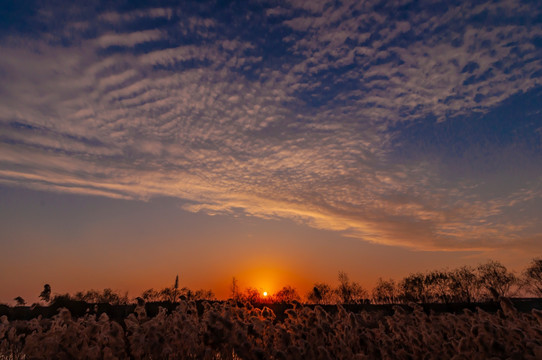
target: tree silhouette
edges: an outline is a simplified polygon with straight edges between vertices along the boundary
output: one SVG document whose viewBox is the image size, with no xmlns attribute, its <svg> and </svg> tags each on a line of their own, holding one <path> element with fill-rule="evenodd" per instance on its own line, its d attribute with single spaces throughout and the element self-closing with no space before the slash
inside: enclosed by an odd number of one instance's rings
<svg viewBox="0 0 542 360">
<path fill-rule="evenodd" d="M 465 302 L 469 303 L 478 300 L 479 296 L 480 296 L 481 284 L 475 271 L 472 267 L 464 266 L 449 272 L 449 282 L 450 292 L 452 296 L 452 301 L 457 302 Z"/>
<path fill-rule="evenodd" d="M 277 302 L 282 302 L 286 303 L 294 301 L 299 301 L 300 297 L 295 288 L 293 288 L 290 286 L 285 286 L 274 295 L 276 303 Z"/>
<path fill-rule="evenodd" d="M 533 259 L 530 265 L 524 272 L 524 277 L 526 281 L 527 287 L 537 296 L 542 296 L 542 258 Z"/>
<path fill-rule="evenodd" d="M 451 300 L 452 296 L 450 292 L 450 283 L 451 279 L 447 271 L 433 270 L 425 275 L 424 286 L 424 296 L 425 302 L 440 302 L 447 303 Z"/>
<path fill-rule="evenodd" d="M 126 304 L 129 302 L 128 296 L 127 292 L 122 295 L 109 288 L 105 288 L 102 292 L 92 289 L 87 291 L 78 291 L 73 297 L 74 300 L 87 302 L 88 303 L 108 303 L 113 305 Z M 70 298 L 69 294 L 67 294 L 62 296 L 65 298 Z"/>
<path fill-rule="evenodd" d="M 16 301 L 16 305 L 19 306 L 23 306 L 27 303 L 26 302 L 21 296 L 17 296 L 17 297 L 13 299 Z"/>
<path fill-rule="evenodd" d="M 345 272 L 339 271 L 338 277 L 339 281 L 339 286 L 337 290 L 337 293 L 343 303 L 350 303 L 352 295 L 348 276 Z"/>
<path fill-rule="evenodd" d="M 173 302 L 175 302 L 177 298 L 177 292 L 179 284 L 179 277 L 177 274 L 176 277 L 174 285 L 173 298 Z"/>
<path fill-rule="evenodd" d="M 49 284 L 45 284 L 44 287 L 43 291 L 40 293 L 39 298 L 40 298 L 47 303 L 50 302 L 51 294 L 51 288 Z"/>
<path fill-rule="evenodd" d="M 517 283 L 518 280 L 514 274 L 508 271 L 506 267 L 497 261 L 491 260 L 485 264 L 480 265 L 477 270 L 478 270 L 480 282 L 485 289 L 495 297 L 504 296 L 508 295 L 512 286 Z"/>
<path fill-rule="evenodd" d="M 169 287 L 167 287 L 159 291 L 161 301 L 171 301 L 174 295 L 173 292 L 173 288 Z"/>
<path fill-rule="evenodd" d="M 262 301 L 261 295 L 259 291 L 254 288 L 250 287 L 246 289 L 245 290 L 241 298 L 245 301 L 252 303 L 261 303 Z"/>
<path fill-rule="evenodd" d="M 425 275 L 421 273 L 417 273 L 415 274 L 411 274 L 403 279 L 400 283 L 399 286 L 401 290 L 401 297 L 404 302 L 422 302 L 426 301 Z"/>
<path fill-rule="evenodd" d="M 142 292 L 141 297 L 141 298 L 147 302 L 150 302 L 159 301 L 160 297 L 160 292 L 151 288 Z"/>
<path fill-rule="evenodd" d="M 338 277 L 339 281 L 339 285 L 336 292 L 340 299 L 342 303 L 347 304 L 355 303 L 359 303 L 363 302 L 366 297 L 367 299 L 367 293 L 358 283 L 354 282 L 350 282 L 348 275 L 344 271 L 339 271 Z"/>
<path fill-rule="evenodd" d="M 328 284 L 322 283 L 316 283 L 311 291 L 307 294 L 308 301 L 318 304 L 328 304 L 333 302 L 333 292 L 331 288 Z"/>
<path fill-rule="evenodd" d="M 379 277 L 377 284 L 372 292 L 372 297 L 374 302 L 379 303 L 388 303 L 388 304 L 396 302 L 397 292 L 396 285 L 393 279 L 386 281 Z"/>
<path fill-rule="evenodd" d="M 237 277 L 232 277 L 232 282 L 230 286 L 231 294 L 231 298 L 234 300 L 238 300 L 239 298 L 239 293 L 238 282 L 236 278 Z"/>
<path fill-rule="evenodd" d="M 199 289 L 199 290 L 194 291 L 192 296 L 194 300 L 213 300 L 215 299 L 215 295 L 212 290 Z"/>
</svg>

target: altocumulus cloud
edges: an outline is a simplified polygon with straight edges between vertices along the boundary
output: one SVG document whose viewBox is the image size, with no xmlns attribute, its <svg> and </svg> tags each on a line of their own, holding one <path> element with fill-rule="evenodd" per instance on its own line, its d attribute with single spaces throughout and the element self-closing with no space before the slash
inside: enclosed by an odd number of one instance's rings
<svg viewBox="0 0 542 360">
<path fill-rule="evenodd" d="M 539 2 L 511 1 L 435 4 L 430 2 L 326 1 L 284 1 L 267 5 L 263 2 L 233 2 L 227 5 L 203 2 L 183 3 L 155 2 L 153 7 L 107 6 L 95 2 L 58 7 L 41 3 L 30 10 L 11 8 L 13 21 L 4 21 L 0 45 L 0 181 L 5 184 L 49 190 L 142 200 L 164 195 L 183 199 L 187 210 L 214 213 L 241 211 L 254 216 L 289 218 L 372 242 L 426 249 L 485 249 L 540 246 L 542 229 L 537 217 L 541 210 L 540 91 L 542 72 L 542 11 Z"/>
</svg>

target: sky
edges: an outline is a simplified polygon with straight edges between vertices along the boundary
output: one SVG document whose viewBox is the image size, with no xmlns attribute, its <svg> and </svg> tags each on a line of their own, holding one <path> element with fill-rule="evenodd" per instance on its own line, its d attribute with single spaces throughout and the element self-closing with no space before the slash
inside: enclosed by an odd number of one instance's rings
<svg viewBox="0 0 542 360">
<path fill-rule="evenodd" d="M 317 280 L 335 284 L 340 270 L 369 289 L 379 277 L 398 279 L 413 272 L 473 265 L 495 258 L 517 272 L 542 253 L 542 5 L 540 1 L 275 1 L 23 1 L 0 1 L 0 302 L 11 302 L 16 295 L 34 301 L 46 282 L 55 294 L 110 287 L 137 296 L 143 289 L 171 286 L 177 273 L 182 286 L 213 289 L 219 298 L 227 297 L 233 275 L 242 287 L 250 286 L 272 292 L 290 284 L 304 294 Z"/>
</svg>

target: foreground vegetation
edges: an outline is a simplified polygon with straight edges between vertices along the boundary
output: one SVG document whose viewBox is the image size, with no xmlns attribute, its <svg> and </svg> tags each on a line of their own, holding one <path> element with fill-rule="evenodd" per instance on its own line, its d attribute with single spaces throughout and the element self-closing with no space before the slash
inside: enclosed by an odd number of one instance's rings
<svg viewBox="0 0 542 360">
<path fill-rule="evenodd" d="M 111 319 L 105 312 L 100 315 L 90 314 L 74 318 L 68 309 L 62 309 L 52 318 L 39 317 L 29 320 L 8 321 L 6 316 L 0 317 L 0 359 L 130 359 L 387 359 L 487 359 L 491 358 L 542 359 L 542 311 L 534 309 L 526 313 L 518 312 L 508 298 L 501 298 L 499 311 L 492 313 L 479 309 L 475 311 L 467 310 L 456 314 L 444 312 L 425 312 L 420 305 L 394 306 L 391 314 L 377 311 L 351 312 L 340 305 L 334 306 L 335 311 L 326 311 L 323 306 L 304 306 L 295 302 L 280 321 L 269 307 L 255 308 L 250 303 L 201 301 L 199 310 L 196 301 L 182 301 L 170 312 L 162 307 L 154 317 L 148 316 L 144 306 L 139 305 L 120 321 Z"/>
</svg>

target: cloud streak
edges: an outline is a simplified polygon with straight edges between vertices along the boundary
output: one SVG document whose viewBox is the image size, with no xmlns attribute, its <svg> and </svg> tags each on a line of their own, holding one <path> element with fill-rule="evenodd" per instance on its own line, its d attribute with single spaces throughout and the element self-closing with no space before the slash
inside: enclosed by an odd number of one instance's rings
<svg viewBox="0 0 542 360">
<path fill-rule="evenodd" d="M 530 152 L 517 148 L 523 136 L 506 145 L 493 142 L 484 148 L 492 155 L 513 148 L 514 157 L 503 166 L 526 159 L 522 171 L 530 175 L 510 182 L 507 186 L 497 185 L 503 174 L 478 173 L 446 159 L 447 152 L 432 144 L 441 123 L 457 126 L 457 119 L 492 122 L 492 114 L 516 94 L 536 92 L 540 85 L 542 28 L 535 18 L 541 9 L 534 5 L 506 2 L 448 6 L 440 10 L 422 4 L 415 8 L 361 2 L 292 4 L 238 13 L 236 9 L 215 10 L 208 4 L 205 12 L 171 8 L 97 11 L 90 14 L 97 24 L 92 33 L 77 20 L 66 19 L 60 26 L 71 31 L 69 44 L 50 41 L 63 32 L 57 28 L 35 34 L 14 33 L 1 39 L 0 86 L 0 181 L 5 184 L 118 198 L 145 199 L 164 195 L 182 199 L 186 210 L 213 213 L 243 212 L 258 217 L 288 218 L 377 243 L 435 250 L 494 249 L 541 235 L 542 229 L 535 219 L 541 208 L 540 133 Z M 465 157 L 472 163 L 484 162 L 488 155 L 475 148 L 474 140 L 466 145 Z M 522 124 L 532 125 L 537 106 L 519 111 L 526 119 Z M 499 17 L 511 5 L 522 19 Z M 419 123 L 430 125 L 417 131 Z M 425 143 L 423 150 L 412 144 Z"/>
</svg>

